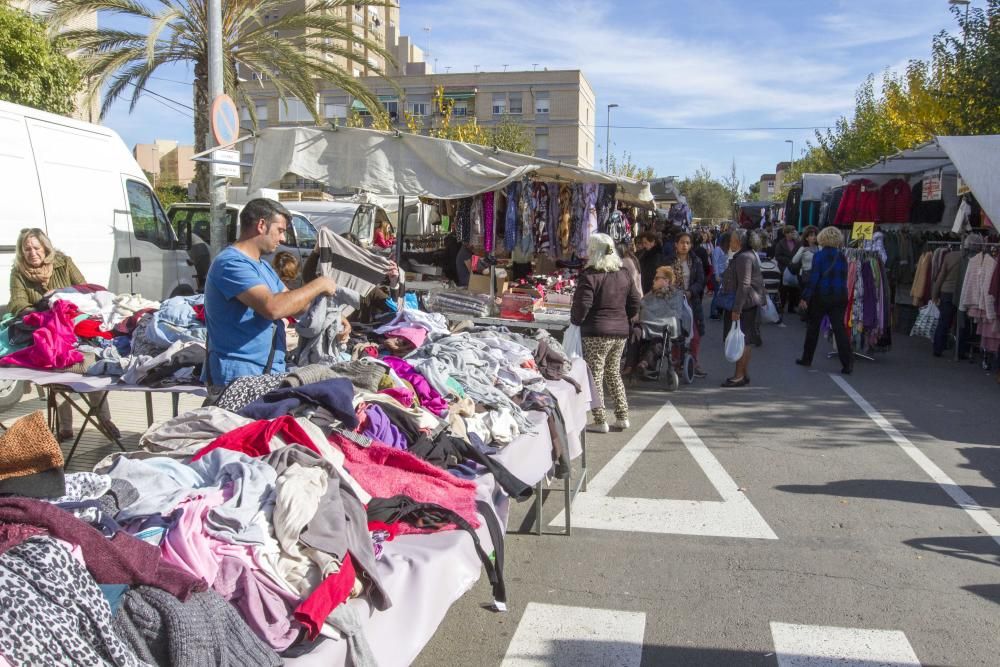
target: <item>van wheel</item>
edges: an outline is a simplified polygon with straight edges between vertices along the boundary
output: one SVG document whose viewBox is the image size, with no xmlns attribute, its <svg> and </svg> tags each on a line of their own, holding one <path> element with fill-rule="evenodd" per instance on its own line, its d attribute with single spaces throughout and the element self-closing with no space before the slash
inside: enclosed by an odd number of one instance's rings
<svg viewBox="0 0 1000 667">
<path fill-rule="evenodd" d="M 170 297 L 171 298 L 178 296 L 193 296 L 195 293 L 192 287 L 186 284 L 182 284 L 177 287 L 171 292 Z"/>
<path fill-rule="evenodd" d="M 22 381 L 8 380 L 0 381 L 0 410 L 6 410 L 20 402 L 26 388 L 26 383 Z"/>
</svg>

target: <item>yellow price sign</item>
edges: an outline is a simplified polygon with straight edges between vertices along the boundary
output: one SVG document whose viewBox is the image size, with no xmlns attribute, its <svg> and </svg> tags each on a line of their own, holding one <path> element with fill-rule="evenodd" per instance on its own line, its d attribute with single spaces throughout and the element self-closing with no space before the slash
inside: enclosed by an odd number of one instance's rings
<svg viewBox="0 0 1000 667">
<path fill-rule="evenodd" d="M 851 240 L 872 240 L 873 238 L 875 223 L 871 222 L 855 222 L 852 229 L 851 236 Z"/>
</svg>

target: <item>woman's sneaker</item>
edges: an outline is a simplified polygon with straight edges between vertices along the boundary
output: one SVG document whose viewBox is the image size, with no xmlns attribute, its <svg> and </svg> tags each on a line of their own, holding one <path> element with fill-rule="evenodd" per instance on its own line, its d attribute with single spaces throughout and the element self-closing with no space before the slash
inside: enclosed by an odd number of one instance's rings
<svg viewBox="0 0 1000 667">
<path fill-rule="evenodd" d="M 603 422 L 601 423 L 594 423 L 587 425 L 586 430 L 587 432 L 596 433 L 608 433 L 610 429 L 607 422 Z"/>
<path fill-rule="evenodd" d="M 615 431 L 624 431 L 630 429 L 630 423 L 628 419 L 617 419 L 615 425 Z"/>
</svg>

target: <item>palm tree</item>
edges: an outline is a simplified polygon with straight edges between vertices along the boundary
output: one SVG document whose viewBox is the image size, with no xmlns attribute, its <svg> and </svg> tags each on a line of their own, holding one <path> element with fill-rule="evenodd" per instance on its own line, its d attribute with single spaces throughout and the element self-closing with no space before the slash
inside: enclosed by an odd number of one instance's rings
<svg viewBox="0 0 1000 667">
<path fill-rule="evenodd" d="M 393 61 L 392 55 L 377 43 L 354 34 L 351 5 L 394 6 L 391 1 L 357 3 L 346 0 L 306 0 L 303 4 L 282 13 L 291 3 L 286 0 L 222 0 L 222 20 L 225 91 L 240 105 L 248 108 L 254 128 L 258 125 L 254 106 L 239 72 L 248 77 L 255 74 L 268 79 L 283 101 L 292 96 L 304 102 L 317 99 L 317 80 L 337 86 L 373 110 L 381 110 L 377 97 L 346 69 L 335 56 L 345 57 L 348 68 L 355 62 L 384 75 L 354 51 L 357 46 L 381 56 L 387 64 Z M 78 17 L 100 11 L 116 14 L 124 18 L 145 20 L 149 28 L 145 31 L 111 28 L 67 30 L 61 35 L 78 55 L 92 96 L 102 93 L 101 118 L 119 98 L 130 97 L 130 112 L 136 107 L 151 76 L 164 64 L 182 62 L 194 64 L 194 128 L 196 152 L 205 151 L 208 131 L 208 25 L 207 0 L 62 0 L 55 2 L 48 16 L 51 27 L 58 28 Z M 196 180 L 200 199 L 208 195 L 208 170 L 205 163 L 198 163 Z M 317 124 L 324 123 L 318 108 L 308 103 Z"/>
</svg>

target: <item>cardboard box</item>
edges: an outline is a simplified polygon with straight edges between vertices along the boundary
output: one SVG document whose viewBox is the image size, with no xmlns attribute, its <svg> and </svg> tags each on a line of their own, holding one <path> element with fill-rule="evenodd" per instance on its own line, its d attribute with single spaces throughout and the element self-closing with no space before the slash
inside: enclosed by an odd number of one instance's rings
<svg viewBox="0 0 1000 667">
<path fill-rule="evenodd" d="M 471 274 L 468 288 L 469 292 L 479 294 L 490 294 L 490 275 Z M 496 277 L 496 286 L 495 295 L 499 296 L 508 289 L 508 281 L 505 273 L 498 271 Z"/>
</svg>

